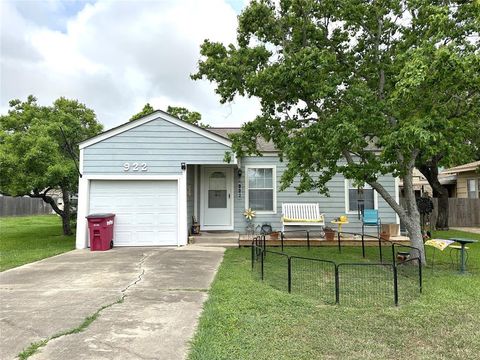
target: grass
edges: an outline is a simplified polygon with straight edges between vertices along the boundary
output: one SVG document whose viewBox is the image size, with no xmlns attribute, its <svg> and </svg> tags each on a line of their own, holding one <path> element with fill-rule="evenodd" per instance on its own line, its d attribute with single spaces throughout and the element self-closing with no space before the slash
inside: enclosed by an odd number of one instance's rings
<svg viewBox="0 0 480 360">
<path fill-rule="evenodd" d="M 41 216 L 14 217 L 0 218 L 0 271 L 2 271 L 55 255 L 74 249 L 75 245 L 74 236 L 66 236 L 62 235 L 62 226 L 61 219 L 55 215 L 39 215 Z"/>
<path fill-rule="evenodd" d="M 447 252 L 436 256 L 434 269 L 426 268 L 424 272 L 424 291 L 421 296 L 414 298 L 398 307 L 392 306 L 361 307 L 342 305 L 327 305 L 311 296 L 293 295 L 258 281 L 250 269 L 250 249 L 230 249 L 225 254 L 224 260 L 214 281 L 202 314 L 197 332 L 192 342 L 188 359 L 386 359 L 401 358 L 424 359 L 477 359 L 480 351 L 480 261 L 480 243 L 470 246 L 469 275 L 461 276 L 451 266 Z M 321 252 L 337 261 L 351 261 L 358 258 L 358 249 L 352 249 L 340 255 L 333 249 L 312 249 L 311 252 Z M 453 236 L 469 237 L 480 240 L 480 235 L 450 231 L 434 233 L 435 237 L 447 238 Z"/>
</svg>

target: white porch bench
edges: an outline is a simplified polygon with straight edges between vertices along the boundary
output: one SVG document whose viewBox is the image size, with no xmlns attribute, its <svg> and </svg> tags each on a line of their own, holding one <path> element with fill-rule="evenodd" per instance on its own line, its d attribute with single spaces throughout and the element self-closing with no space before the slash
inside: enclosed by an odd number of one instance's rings
<svg viewBox="0 0 480 360">
<path fill-rule="evenodd" d="M 320 213 L 319 204 L 317 203 L 282 203 L 282 231 L 285 231 L 285 226 L 325 226 L 325 221 L 324 214 Z"/>
</svg>

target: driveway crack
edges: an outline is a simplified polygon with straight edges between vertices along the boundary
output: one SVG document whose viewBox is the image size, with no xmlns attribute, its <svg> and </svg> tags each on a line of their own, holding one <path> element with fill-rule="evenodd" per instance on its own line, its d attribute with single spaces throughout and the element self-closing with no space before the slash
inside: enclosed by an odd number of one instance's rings
<svg viewBox="0 0 480 360">
<path fill-rule="evenodd" d="M 86 330 L 99 316 L 102 311 L 115 305 L 123 303 L 127 296 L 127 291 L 137 284 L 142 281 L 145 274 L 145 270 L 144 265 L 146 260 L 151 254 L 142 253 L 142 257 L 136 266 L 141 270 L 136 279 L 120 291 L 122 295 L 115 301 L 106 305 L 104 305 L 99 308 L 92 314 L 86 317 L 79 326 L 67 330 L 61 331 L 45 339 L 32 343 L 16 356 L 22 360 L 27 359 L 39 351 L 39 349 L 47 345 L 49 341 L 62 337 L 82 332 Z"/>
</svg>

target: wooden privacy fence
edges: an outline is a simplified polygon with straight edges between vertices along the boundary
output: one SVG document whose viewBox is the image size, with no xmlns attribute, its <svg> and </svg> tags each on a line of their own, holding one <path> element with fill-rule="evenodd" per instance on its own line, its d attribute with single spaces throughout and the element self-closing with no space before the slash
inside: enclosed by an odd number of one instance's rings
<svg viewBox="0 0 480 360">
<path fill-rule="evenodd" d="M 24 197 L 20 197 L 0 196 L 0 217 L 13 216 L 35 215 L 42 214 L 52 214 L 52 207 L 41 199 L 37 198 Z"/>
<path fill-rule="evenodd" d="M 480 199 L 456 198 L 449 198 L 449 220 L 448 218 L 449 227 L 459 227 L 480 226 Z M 431 224 L 435 224 L 436 222 L 438 211 L 438 198 L 433 198 L 434 205 L 434 209 L 431 215 Z"/>
</svg>

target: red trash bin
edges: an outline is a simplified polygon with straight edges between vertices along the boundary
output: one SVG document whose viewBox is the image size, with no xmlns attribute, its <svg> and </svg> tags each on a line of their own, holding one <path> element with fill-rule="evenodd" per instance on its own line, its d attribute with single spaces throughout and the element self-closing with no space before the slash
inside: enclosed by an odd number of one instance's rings
<svg viewBox="0 0 480 360">
<path fill-rule="evenodd" d="M 90 247 L 91 251 L 103 251 L 111 249 L 113 246 L 113 236 L 114 220 L 115 214 L 109 213 L 102 213 L 100 214 L 91 214 L 86 217 L 88 221 L 89 232 L 90 240 Z"/>
</svg>

